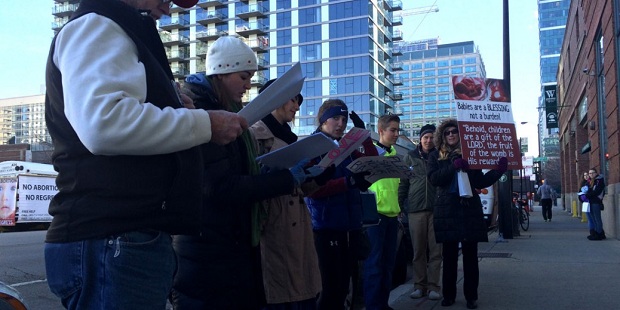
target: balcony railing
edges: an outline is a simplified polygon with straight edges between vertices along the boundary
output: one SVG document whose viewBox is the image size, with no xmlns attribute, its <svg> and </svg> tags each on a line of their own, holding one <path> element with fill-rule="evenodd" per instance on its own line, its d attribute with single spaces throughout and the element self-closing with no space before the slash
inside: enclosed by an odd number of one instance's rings
<svg viewBox="0 0 620 310">
<path fill-rule="evenodd" d="M 197 6 L 198 6 L 204 9 L 204 8 L 213 7 L 219 7 L 224 6 L 224 1 L 220 0 L 199 0 L 197 4 Z"/>
<path fill-rule="evenodd" d="M 392 21 L 392 25 L 395 26 L 401 26 L 403 23 L 403 17 L 401 16 L 393 16 Z"/>
<path fill-rule="evenodd" d="M 196 16 L 196 21 L 201 24 L 203 25 L 214 24 L 219 24 L 225 22 L 225 21 L 228 17 L 226 15 L 216 11 L 208 11 L 210 12 L 206 12 L 198 13 Z"/>
<path fill-rule="evenodd" d="M 269 45 L 269 38 L 265 36 L 260 36 L 254 39 L 246 39 L 244 40 L 247 45 L 254 51 L 258 53 L 263 53 L 268 51 Z"/>
<path fill-rule="evenodd" d="M 259 56 L 258 58 L 257 56 L 257 62 L 259 70 L 263 70 L 267 68 L 269 65 L 269 61 L 264 57 Z"/>
<path fill-rule="evenodd" d="M 178 45 L 182 45 L 189 44 L 189 40 L 190 41 L 188 37 L 177 33 L 172 33 L 165 31 L 160 31 L 159 33 L 162 41 L 165 46 Z"/>
<path fill-rule="evenodd" d="M 400 29 L 396 29 L 393 31 L 392 40 L 395 41 L 401 41 L 403 39 L 403 35 L 401 30 Z"/>
<path fill-rule="evenodd" d="M 166 53 L 168 60 L 172 62 L 177 61 L 183 61 L 189 58 L 189 53 L 187 50 L 183 49 L 178 49 L 180 50 L 172 50 L 171 52 L 169 49 Z"/>
<path fill-rule="evenodd" d="M 159 27 L 162 29 L 166 30 L 179 29 L 188 28 L 189 24 L 190 24 L 188 20 L 187 21 L 184 17 L 178 16 L 175 17 L 165 18 L 159 20 Z"/>
<path fill-rule="evenodd" d="M 264 75 L 257 73 L 251 78 L 251 82 L 252 86 L 260 87 L 264 85 L 268 80 L 267 79 Z"/>
<path fill-rule="evenodd" d="M 260 4 L 252 4 L 250 5 L 244 6 L 240 6 L 236 8 L 236 16 L 242 19 L 246 19 L 246 20 L 251 17 L 255 17 L 262 18 L 266 16 L 267 9 L 262 5 Z"/>
<path fill-rule="evenodd" d="M 77 10 L 79 4 L 63 4 L 59 5 L 55 5 L 52 10 L 52 14 L 58 17 L 62 17 L 69 16 L 74 12 Z"/>
<path fill-rule="evenodd" d="M 389 11 L 395 11 L 402 10 L 402 1 L 400 0 L 384 0 L 384 4 L 385 8 Z"/>
<path fill-rule="evenodd" d="M 236 33 L 242 36 L 247 37 L 250 35 L 254 34 L 261 35 L 265 35 L 267 32 L 269 28 L 262 23 L 260 22 L 247 22 L 249 23 L 244 23 L 236 26 Z"/>
<path fill-rule="evenodd" d="M 403 55 L 402 48 L 402 47 L 398 45 L 394 45 L 392 49 L 392 55 L 394 56 L 398 56 Z"/>
<path fill-rule="evenodd" d="M 171 69 L 174 77 L 178 78 L 182 78 L 188 75 L 189 75 L 189 71 L 186 66 L 182 66 L 180 65 L 178 66 L 171 66 Z"/>
<path fill-rule="evenodd" d="M 204 31 L 197 32 L 196 35 L 196 39 L 203 41 L 207 41 L 216 39 L 220 37 L 221 36 L 226 35 L 229 33 L 227 31 L 221 30 L 215 28 L 211 28 Z"/>
</svg>

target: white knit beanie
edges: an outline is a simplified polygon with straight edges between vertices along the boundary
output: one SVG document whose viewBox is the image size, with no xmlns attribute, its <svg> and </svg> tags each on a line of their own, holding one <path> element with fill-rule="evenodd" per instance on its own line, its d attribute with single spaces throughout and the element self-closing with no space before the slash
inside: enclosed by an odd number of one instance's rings
<svg viewBox="0 0 620 310">
<path fill-rule="evenodd" d="M 208 48 L 206 59 L 206 75 L 223 74 L 245 71 L 257 71 L 258 68 L 256 56 L 252 49 L 241 40 L 235 37 L 229 36 L 222 36 L 215 41 L 212 46 Z"/>
</svg>

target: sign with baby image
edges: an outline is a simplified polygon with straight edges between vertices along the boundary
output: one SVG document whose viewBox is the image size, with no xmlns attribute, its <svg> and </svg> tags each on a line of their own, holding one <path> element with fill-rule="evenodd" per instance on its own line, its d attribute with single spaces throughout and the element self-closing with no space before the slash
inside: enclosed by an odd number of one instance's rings
<svg viewBox="0 0 620 310">
<path fill-rule="evenodd" d="M 496 169 L 499 158 L 504 157 L 508 158 L 508 169 L 522 169 L 521 156 L 511 106 L 509 88 L 501 79 L 484 79 L 479 77 L 459 76 L 452 76 L 452 86 L 456 100 L 457 118 L 463 158 L 467 160 L 471 169 Z"/>
</svg>

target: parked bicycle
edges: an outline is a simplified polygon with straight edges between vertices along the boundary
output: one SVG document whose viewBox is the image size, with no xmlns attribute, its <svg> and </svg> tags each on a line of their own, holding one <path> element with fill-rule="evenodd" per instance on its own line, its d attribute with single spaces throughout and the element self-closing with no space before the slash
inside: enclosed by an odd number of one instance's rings
<svg viewBox="0 0 620 310">
<path fill-rule="evenodd" d="M 518 213 L 519 223 L 523 231 L 527 231 L 529 228 L 529 208 L 528 203 L 526 199 L 519 199 L 518 201 L 517 199 Z"/>
</svg>

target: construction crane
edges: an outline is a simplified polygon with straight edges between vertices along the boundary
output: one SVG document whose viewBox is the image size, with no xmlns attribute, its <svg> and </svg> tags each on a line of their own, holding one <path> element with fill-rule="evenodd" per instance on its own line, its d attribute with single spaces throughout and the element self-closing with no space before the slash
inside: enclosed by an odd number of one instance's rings
<svg viewBox="0 0 620 310">
<path fill-rule="evenodd" d="M 397 15 L 402 16 L 408 16 L 421 14 L 434 13 L 439 11 L 439 9 L 436 5 L 432 5 L 432 6 L 421 7 L 402 10 L 398 11 Z"/>
</svg>

